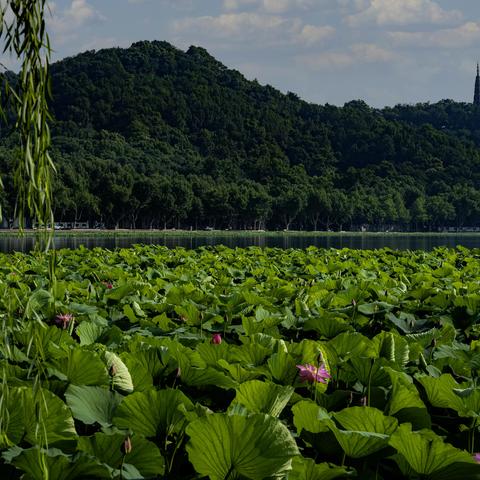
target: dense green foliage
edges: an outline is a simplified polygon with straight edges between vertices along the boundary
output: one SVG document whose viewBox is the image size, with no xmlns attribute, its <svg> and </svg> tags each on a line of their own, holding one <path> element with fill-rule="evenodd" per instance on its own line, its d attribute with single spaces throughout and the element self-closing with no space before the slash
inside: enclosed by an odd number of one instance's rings
<svg viewBox="0 0 480 480">
<path fill-rule="evenodd" d="M 226 68 L 200 47 L 191 47 L 186 53 L 165 42 L 140 42 L 127 49 L 112 49 L 84 53 L 52 65 L 53 110 L 56 120 L 53 133 L 54 156 L 59 172 L 55 193 L 55 219 L 101 221 L 109 226 L 170 227 L 291 228 L 348 228 L 361 225 L 417 229 L 475 225 L 480 221 L 480 168 L 479 131 L 480 112 L 472 106 L 445 101 L 435 105 L 402 106 L 378 111 L 357 100 L 342 107 L 313 105 L 299 99 L 294 93 L 283 94 L 269 86 L 246 80 L 240 73 Z M 14 140 L 4 135 L 0 156 L 0 170 L 10 172 Z M 8 187 L 4 203 L 11 216 L 14 200 Z M 7 172 L 7 187 L 13 182 Z"/>
<path fill-rule="evenodd" d="M 98 249 L 65 250 L 33 255 L 1 255 L 0 313 L 9 326 L 8 335 L 0 339 L 1 410 L 0 423 L 1 478 L 44 479 L 46 469 L 55 480 L 83 478 L 256 479 L 324 480 L 332 478 L 466 480 L 480 478 L 480 468 L 473 455 L 479 448 L 480 388 L 477 383 L 480 360 L 480 251 L 438 249 L 434 253 L 381 251 L 202 248 L 195 250 L 137 247 L 113 251 Z M 331 377 L 326 383 L 301 383 L 296 366 L 323 362 Z M 41 378 L 41 387 L 30 388 L 35 378 Z"/>
</svg>

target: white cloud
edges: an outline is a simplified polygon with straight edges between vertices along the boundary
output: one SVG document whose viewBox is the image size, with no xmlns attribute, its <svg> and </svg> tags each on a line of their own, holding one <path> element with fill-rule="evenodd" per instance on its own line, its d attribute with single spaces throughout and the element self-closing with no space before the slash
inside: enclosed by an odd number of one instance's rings
<svg viewBox="0 0 480 480">
<path fill-rule="evenodd" d="M 54 2 L 50 2 L 49 5 L 52 16 L 48 21 L 48 28 L 54 34 L 54 45 L 62 45 L 78 38 L 80 30 L 87 25 L 92 23 L 106 20 L 100 12 L 93 8 L 87 0 L 72 0 L 70 4 L 67 8 L 60 10 Z"/>
<path fill-rule="evenodd" d="M 297 57 L 299 63 L 313 70 L 336 69 L 343 68 L 358 64 L 375 63 L 384 63 L 392 61 L 396 58 L 396 53 L 373 44 L 365 43 L 359 43 L 350 46 L 347 51 L 327 51 L 317 54 L 313 54 L 301 55 Z"/>
<path fill-rule="evenodd" d="M 245 7 L 253 6 L 258 7 L 269 13 L 283 13 L 293 9 L 307 9 L 315 6 L 315 3 L 318 3 L 318 0 L 294 0 L 224 0 L 223 3 L 224 8 L 228 10 L 238 10 Z"/>
<path fill-rule="evenodd" d="M 445 24 L 460 21 L 463 16 L 461 12 L 457 10 L 445 10 L 439 4 L 432 0 L 370 0 L 368 7 L 357 13 L 346 17 L 346 23 L 352 26 L 357 26 L 363 24 L 374 23 L 380 25 L 405 25 L 421 23 L 438 24 Z"/>
<path fill-rule="evenodd" d="M 290 24 L 288 20 L 278 16 L 269 16 L 256 13 L 252 13 L 242 12 L 244 13 L 224 14 L 217 16 L 206 16 L 180 19 L 174 23 L 174 28 L 175 32 L 197 32 L 218 38 L 233 39 L 248 37 L 253 33 L 278 31 Z"/>
<path fill-rule="evenodd" d="M 223 3 L 223 7 L 227 10 L 235 10 L 252 5 L 257 5 L 259 2 L 259 0 L 224 0 Z"/>
<path fill-rule="evenodd" d="M 442 29 L 430 32 L 404 32 L 400 31 L 394 32 L 389 32 L 389 36 L 397 45 L 404 46 L 412 46 L 418 48 L 424 47 L 449 48 L 463 48 L 474 44 L 480 41 L 480 23 L 476 22 L 467 22 L 455 28 Z"/>
<path fill-rule="evenodd" d="M 88 21 L 101 17 L 101 15 L 85 0 L 72 0 L 71 5 L 64 11 L 62 16 L 61 21 L 65 22 L 69 22 L 69 27 L 75 27 L 84 25 Z"/>
<path fill-rule="evenodd" d="M 268 45 L 302 44 L 308 46 L 316 44 L 335 34 L 335 29 L 330 26 L 318 26 L 305 24 L 298 18 L 288 18 L 277 15 L 271 15 L 255 12 L 224 13 L 218 16 L 207 16 L 186 18 L 176 21 L 173 26 L 175 34 L 199 35 L 210 39 L 223 40 L 230 42 L 244 42 Z"/>
<path fill-rule="evenodd" d="M 333 36 L 335 32 L 334 28 L 330 26 L 318 26 L 306 24 L 301 29 L 296 36 L 298 43 L 304 44 L 310 46 L 321 42 L 329 37 Z"/>
</svg>

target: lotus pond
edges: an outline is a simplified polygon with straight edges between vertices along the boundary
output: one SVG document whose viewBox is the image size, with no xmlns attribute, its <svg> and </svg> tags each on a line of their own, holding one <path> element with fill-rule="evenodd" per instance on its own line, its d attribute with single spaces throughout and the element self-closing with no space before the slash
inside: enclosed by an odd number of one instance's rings
<svg viewBox="0 0 480 480">
<path fill-rule="evenodd" d="M 1 478 L 46 479 L 131 479 L 154 478 L 181 479 L 209 478 L 215 480 L 252 479 L 326 480 L 337 478 L 390 479 L 480 479 L 480 421 L 480 387 L 477 374 L 480 367 L 480 250 L 440 249 L 429 252 L 330 250 L 235 249 L 212 247 L 193 250 L 138 246 L 111 251 L 103 249 L 60 250 L 46 254 L 16 254 L 0 256 L 0 311 L 3 333 L 0 343 L 0 420 Z"/>
</svg>

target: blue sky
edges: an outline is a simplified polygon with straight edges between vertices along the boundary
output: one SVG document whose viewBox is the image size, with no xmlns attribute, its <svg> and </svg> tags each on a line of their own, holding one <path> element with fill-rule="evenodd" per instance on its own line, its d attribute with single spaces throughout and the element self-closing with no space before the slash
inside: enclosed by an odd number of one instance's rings
<svg viewBox="0 0 480 480">
<path fill-rule="evenodd" d="M 362 99 L 376 107 L 400 103 L 433 102 L 446 98 L 472 102 L 476 60 L 480 60 L 480 0 L 170 0 L 50 0 L 52 16 L 48 23 L 56 60 L 82 51 L 113 46 L 125 47 L 138 40 L 166 40 L 183 49 L 193 44 L 203 46 L 229 67 L 239 70 L 249 79 L 256 79 L 263 84 L 268 83 L 285 92 L 292 91 L 310 102 L 340 104 L 353 99 Z"/>
</svg>

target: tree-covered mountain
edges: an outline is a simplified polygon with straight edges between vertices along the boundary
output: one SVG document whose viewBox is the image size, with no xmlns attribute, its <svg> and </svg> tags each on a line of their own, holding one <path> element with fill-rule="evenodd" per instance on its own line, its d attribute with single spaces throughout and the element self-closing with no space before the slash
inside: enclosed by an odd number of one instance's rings
<svg viewBox="0 0 480 480">
<path fill-rule="evenodd" d="M 84 53 L 52 65 L 53 156 L 58 170 L 55 186 L 55 216 L 57 220 L 103 222 L 109 226 L 142 227 L 292 228 L 312 229 L 347 228 L 368 224 L 372 228 L 386 227 L 411 228 L 476 225 L 480 222 L 480 110 L 469 105 L 446 101 L 433 105 L 399 106 L 382 110 L 373 109 L 360 101 L 351 101 L 343 107 L 312 105 L 289 93 L 285 95 L 275 89 L 244 78 L 239 72 L 228 69 L 200 47 L 190 47 L 186 53 L 165 42 L 140 42 L 127 49 L 116 48 Z M 4 127 L 0 149 L 0 166 L 6 187 L 3 199 L 5 211 L 12 216 L 14 201 L 10 171 L 16 138 Z"/>
</svg>

